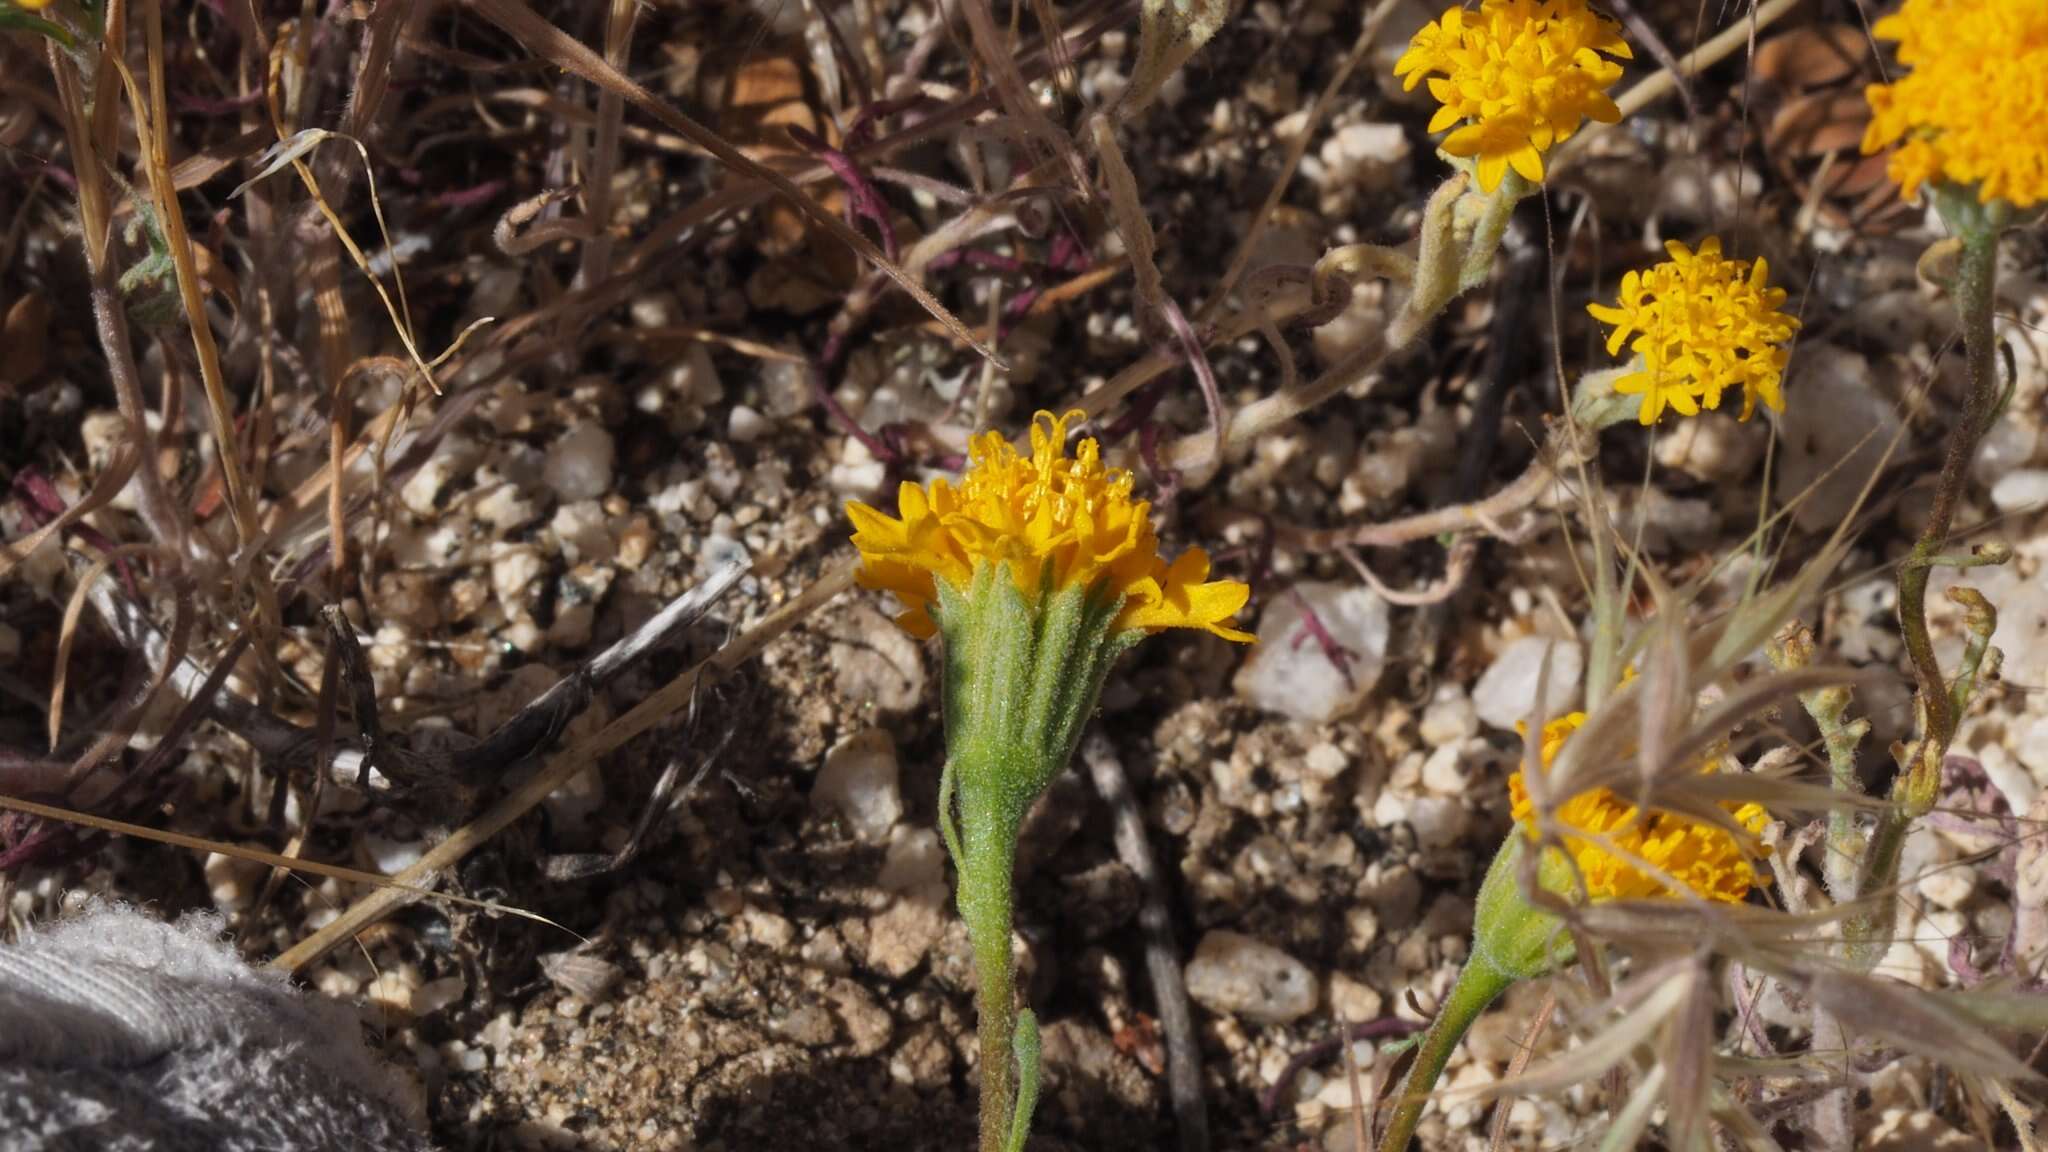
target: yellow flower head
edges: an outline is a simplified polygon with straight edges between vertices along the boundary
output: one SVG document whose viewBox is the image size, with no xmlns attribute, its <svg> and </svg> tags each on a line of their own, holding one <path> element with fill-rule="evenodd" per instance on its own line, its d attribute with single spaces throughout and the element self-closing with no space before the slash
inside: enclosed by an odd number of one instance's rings
<svg viewBox="0 0 2048 1152">
<path fill-rule="evenodd" d="M 1740 842 L 1727 829 L 1666 812 L 1644 812 L 1602 787 L 1567 798 L 1554 814 L 1561 825 L 1589 833 L 1592 838 L 1564 835 L 1563 844 L 1584 880 L 1588 897 L 1596 900 L 1657 898 L 1678 895 L 1669 887 L 1672 879 L 1703 899 L 1741 903 L 1760 880 Z M 1573 712 L 1544 726 L 1539 755 L 1546 771 L 1566 741 L 1587 719 L 1583 712 Z M 1513 818 L 1535 836 L 1535 811 L 1519 769 L 1509 779 Z M 1735 821 L 1753 834 L 1760 833 L 1768 819 L 1764 809 L 1754 803 L 1730 807 Z M 1653 866 L 1656 871 L 1643 871 L 1637 860 Z M 1701 770 L 1713 771 L 1712 761 Z"/>
<path fill-rule="evenodd" d="M 1410 90 L 1428 76 L 1430 91 L 1442 105 L 1428 126 L 1432 134 L 1462 123 L 1442 142 L 1444 151 L 1457 157 L 1477 157 L 1477 179 L 1484 192 L 1495 191 L 1509 166 L 1533 184 L 1544 179 L 1543 153 L 1574 134 L 1587 118 L 1609 124 L 1620 120 L 1620 110 L 1605 93 L 1622 75 L 1622 67 L 1601 54 L 1628 60 L 1633 55 L 1615 23 L 1592 11 L 1583 0 L 1485 0 L 1477 13 L 1455 6 L 1418 32 L 1394 69 Z"/>
<path fill-rule="evenodd" d="M 984 432 L 971 442 L 969 467 L 957 487 L 940 477 L 926 489 L 908 481 L 899 488 L 899 520 L 857 501 L 846 508 L 857 531 L 851 540 L 862 555 L 861 586 L 893 592 L 907 607 L 898 622 L 914 635 L 929 636 L 936 630 L 930 612 L 939 579 L 965 592 L 979 563 L 1007 564 L 1018 587 L 1027 597 L 1078 585 L 1123 603 L 1111 627 L 1117 631 L 1194 627 L 1246 643 L 1254 637 L 1233 627 L 1232 617 L 1249 599 L 1249 587 L 1236 581 L 1207 581 L 1210 560 L 1201 548 L 1191 548 L 1170 564 L 1161 558 L 1147 503 L 1131 499 L 1133 479 L 1127 470 L 1103 466 L 1095 439 L 1083 439 L 1070 459 L 1065 450 L 1068 422 L 1084 418 L 1078 411 L 1059 418 L 1041 410 L 1030 429 L 1031 455 L 1025 458 L 997 431 Z"/>
<path fill-rule="evenodd" d="M 1759 401 L 1774 411 L 1783 411 L 1782 376 L 1790 355 L 1784 347 L 1801 323 L 1780 310 L 1786 291 L 1768 286 L 1768 262 L 1723 258 L 1719 238 L 1709 237 L 1696 253 L 1675 240 L 1665 244 L 1671 259 L 1644 272 L 1630 271 L 1623 280 L 1617 306 L 1589 305 L 1587 310 L 1599 321 L 1616 326 L 1606 342 L 1609 353 L 1617 355 L 1633 335 L 1632 350 L 1643 357 L 1644 369 L 1615 383 L 1617 393 L 1642 395 L 1639 419 L 1643 425 L 1655 423 L 1667 406 L 1687 416 L 1718 407 L 1725 390 L 1740 388 L 1743 398 L 1742 419 L 1749 419 Z"/>
<path fill-rule="evenodd" d="M 16 7 L 29 11 L 37 11 L 47 8 L 54 0 L 15 0 Z"/>
<path fill-rule="evenodd" d="M 1866 153 L 1899 143 L 1889 163 L 1890 174 L 1910 198 L 1929 180 L 1976 187 L 1980 202 L 2002 199 L 2022 209 L 2048 199 L 2048 4 L 2038 0 L 1906 0 L 1900 11 L 1875 23 L 1875 36 L 1898 42 L 1898 60 L 1912 70 L 1894 83 L 1873 85 L 1865 91 L 1873 113 L 1862 146 Z"/>
</svg>

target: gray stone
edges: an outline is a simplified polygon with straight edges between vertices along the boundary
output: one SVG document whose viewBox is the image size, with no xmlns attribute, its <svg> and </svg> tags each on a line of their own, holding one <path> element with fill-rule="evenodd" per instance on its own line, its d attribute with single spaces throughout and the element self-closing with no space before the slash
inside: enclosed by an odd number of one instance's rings
<svg viewBox="0 0 2048 1152">
<path fill-rule="evenodd" d="M 1207 1009 L 1259 1024 L 1282 1024 L 1297 1020 L 1315 1010 L 1318 998 L 1317 979 L 1304 965 L 1286 953 L 1258 940 L 1229 931 L 1211 931 L 1203 937 L 1185 972 L 1188 995 Z"/>
<path fill-rule="evenodd" d="M 1542 723 L 1569 710 L 1579 697 L 1583 667 L 1583 648 L 1575 641 L 1528 635 L 1509 643 L 1478 681 L 1473 693 L 1473 705 L 1481 721 L 1495 728 L 1513 730 L 1518 722 Z M 1543 686 L 1543 700 L 1538 702 L 1539 679 Z"/>
<path fill-rule="evenodd" d="M 810 794 L 813 809 L 841 817 L 855 836 L 869 843 L 883 843 L 903 813 L 896 748 L 888 731 L 868 728 L 843 739 L 829 751 Z"/>
<path fill-rule="evenodd" d="M 1237 694 L 1267 711 L 1314 724 L 1334 720 L 1363 701 L 1377 683 L 1384 665 L 1389 635 L 1389 613 L 1385 601 L 1367 587 L 1305 581 L 1267 604 L 1259 616 L 1258 640 L 1234 681 Z M 1334 662 L 1304 623 L 1302 601 L 1312 606 L 1323 627 L 1344 652 L 1346 667 Z"/>
</svg>

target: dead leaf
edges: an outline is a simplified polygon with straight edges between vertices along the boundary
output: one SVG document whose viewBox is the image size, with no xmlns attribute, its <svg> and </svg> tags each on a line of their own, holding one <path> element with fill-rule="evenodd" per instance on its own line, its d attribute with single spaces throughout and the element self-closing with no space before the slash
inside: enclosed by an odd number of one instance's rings
<svg viewBox="0 0 2048 1152">
<path fill-rule="evenodd" d="M 1770 38 L 1758 47 L 1754 68 L 1757 76 L 1799 91 L 1842 84 L 1859 75 L 1869 58 L 1869 42 L 1862 29 L 1852 24 L 1836 23 L 1798 28 Z"/>
<path fill-rule="evenodd" d="M 0 358 L 0 388 L 13 388 L 29 381 L 41 372 L 46 358 L 47 338 L 51 309 L 47 299 L 38 292 L 32 291 L 13 302 L 0 326 L 0 346 L 7 350 L 4 358 Z"/>
</svg>

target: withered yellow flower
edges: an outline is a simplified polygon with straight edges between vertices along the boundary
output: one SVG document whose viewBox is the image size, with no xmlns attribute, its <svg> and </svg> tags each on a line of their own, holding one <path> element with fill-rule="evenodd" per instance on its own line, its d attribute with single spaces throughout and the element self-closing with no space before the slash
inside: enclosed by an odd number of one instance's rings
<svg viewBox="0 0 2048 1152">
<path fill-rule="evenodd" d="M 1866 153 L 1899 144 L 1887 167 L 1908 198 L 1917 196 L 1922 184 L 1940 182 L 1973 189 L 1980 203 L 2002 200 L 2023 209 L 2048 200 L 2048 4 L 2040 0 L 1907 0 L 1900 10 L 1873 25 L 1875 37 L 1898 42 L 1898 60 L 1911 71 L 1891 83 L 1870 85 L 1865 92 L 1873 113 L 1862 146 Z"/>
<path fill-rule="evenodd" d="M 1718 237 L 1708 237 L 1696 252 L 1676 240 L 1665 244 L 1671 259 L 1646 270 L 1625 275 L 1616 306 L 1590 304 L 1587 311 L 1599 321 L 1616 326 L 1606 342 L 1609 353 L 1618 355 L 1626 343 L 1643 358 L 1644 368 L 1615 383 L 1617 393 L 1642 396 L 1639 419 L 1643 425 L 1655 424 L 1667 406 L 1686 416 L 1719 407 L 1724 391 L 1739 388 L 1743 397 L 1742 419 L 1748 420 L 1758 402 L 1775 411 L 1783 411 L 1782 378 L 1790 354 L 1784 346 L 1801 325 L 1797 319 L 1781 311 L 1787 293 L 1768 284 L 1768 262 L 1724 258 Z"/>
<path fill-rule="evenodd" d="M 1627 59 L 1633 55 L 1616 24 L 1590 9 L 1584 0 L 1486 0 L 1477 12 L 1455 6 L 1417 33 L 1393 70 L 1409 90 L 1428 77 L 1430 90 L 1442 106 L 1428 126 L 1431 133 L 1453 128 L 1441 147 L 1452 156 L 1475 157 L 1478 182 L 1483 191 L 1494 192 L 1510 168 L 1533 184 L 1544 178 L 1543 154 L 1577 132 L 1587 119 L 1611 124 L 1620 120 L 1620 109 L 1605 93 L 1622 75 L 1621 66 L 1607 57 Z"/>
<path fill-rule="evenodd" d="M 1065 452 L 1069 423 L 1083 418 L 1079 411 L 1058 417 L 1041 410 L 1030 427 L 1030 456 L 1021 455 L 1000 432 L 987 431 L 971 441 L 969 466 L 957 487 L 941 477 L 925 488 L 907 481 L 899 488 L 899 519 L 857 501 L 846 505 L 862 560 L 861 586 L 893 592 L 906 607 L 898 622 L 915 636 L 929 636 L 936 630 L 931 612 L 940 580 L 965 593 L 979 565 L 1005 566 L 1025 597 L 1078 587 L 1122 603 L 1110 627 L 1120 631 L 1195 627 L 1238 642 L 1254 639 L 1232 625 L 1250 595 L 1245 583 L 1207 580 L 1211 563 L 1202 548 L 1191 548 L 1169 564 L 1161 557 L 1147 502 L 1132 499 L 1133 478 L 1127 470 L 1103 466 L 1095 439 L 1081 439 L 1072 458 Z"/>
<path fill-rule="evenodd" d="M 1681 895 L 1670 888 L 1673 880 L 1706 900 L 1741 903 L 1759 881 L 1746 850 L 1727 829 L 1666 812 L 1645 812 L 1602 787 L 1569 797 L 1555 812 L 1555 819 L 1567 828 L 1586 832 L 1586 838 L 1565 834 L 1564 846 L 1584 883 L 1586 896 L 1591 900 L 1644 899 Z M 1573 712 L 1544 726 L 1539 753 L 1544 770 L 1549 769 L 1570 735 L 1586 722 L 1585 712 Z M 1509 780 L 1513 819 L 1533 835 L 1536 814 L 1520 769 Z M 1747 804 L 1729 807 L 1735 821 L 1753 834 L 1761 832 L 1769 817 L 1759 805 Z"/>
</svg>

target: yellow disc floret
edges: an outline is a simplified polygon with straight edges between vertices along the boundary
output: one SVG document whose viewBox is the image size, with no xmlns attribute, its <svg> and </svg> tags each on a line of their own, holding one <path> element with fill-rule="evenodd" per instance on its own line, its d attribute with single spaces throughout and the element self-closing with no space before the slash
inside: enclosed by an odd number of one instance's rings
<svg viewBox="0 0 2048 1152">
<path fill-rule="evenodd" d="M 1618 354 L 1633 336 L 1632 350 L 1643 358 L 1644 368 L 1615 383 L 1617 393 L 1642 396 L 1639 418 L 1644 425 L 1655 423 L 1667 406 L 1686 416 L 1719 407 L 1724 391 L 1738 388 L 1743 395 L 1742 420 L 1750 418 L 1758 402 L 1775 411 L 1783 411 L 1782 376 L 1790 354 L 1784 347 L 1801 323 L 1780 310 L 1787 293 L 1768 284 L 1768 262 L 1723 258 L 1719 238 L 1709 237 L 1696 253 L 1675 240 L 1665 244 L 1671 259 L 1645 271 L 1626 274 L 1616 306 L 1588 305 L 1588 311 L 1599 321 L 1616 326 L 1606 342 L 1609 354 Z"/>
<path fill-rule="evenodd" d="M 1586 835 L 1563 834 L 1563 845 L 1583 880 L 1588 898 L 1596 900 L 1661 898 L 1685 894 L 1672 888 L 1674 882 L 1701 898 L 1732 903 L 1742 902 L 1759 879 L 1742 844 L 1727 829 L 1666 812 L 1645 812 L 1601 787 L 1569 797 L 1553 813 L 1558 824 Z M 1585 713 L 1575 711 L 1544 726 L 1540 750 L 1543 767 L 1547 770 L 1570 735 L 1586 721 Z M 1536 813 L 1519 769 L 1509 780 L 1513 818 L 1534 837 Z M 1769 817 L 1757 804 L 1730 805 L 1734 821 L 1754 834 L 1761 832 Z M 1711 762 L 1701 770 L 1713 771 Z"/>
<path fill-rule="evenodd" d="M 1889 163 L 1890 174 L 1910 198 L 1928 181 L 1975 187 L 1979 201 L 2003 200 L 2023 209 L 2048 199 L 2048 4 L 2040 0 L 1907 0 L 1900 10 L 1873 25 L 1876 37 L 1898 42 L 1898 60 L 1911 70 L 1895 82 L 1870 86 L 1866 92 L 1873 114 L 1862 145 L 1866 153 L 1899 144 Z"/>
<path fill-rule="evenodd" d="M 1410 90 L 1427 76 L 1431 92 L 1442 105 L 1428 127 L 1432 133 L 1458 126 L 1443 140 L 1443 151 L 1457 157 L 1476 157 L 1477 180 L 1484 191 L 1493 192 L 1509 167 L 1533 184 L 1544 179 L 1543 155 L 1554 145 L 1574 135 L 1586 120 L 1617 123 L 1621 111 L 1605 93 L 1622 75 L 1622 68 L 1607 57 L 1630 58 L 1632 54 L 1615 23 L 1592 11 L 1583 0 L 1486 0 L 1477 12 L 1456 6 L 1417 33 L 1393 70 Z"/>
<path fill-rule="evenodd" d="M 1024 457 L 999 432 L 987 431 L 971 441 L 969 464 L 957 487 L 940 477 L 925 488 L 906 482 L 899 489 L 899 520 L 858 501 L 846 505 L 863 563 L 859 576 L 861 586 L 893 592 L 906 607 L 898 623 L 917 636 L 931 635 L 936 627 L 930 613 L 940 579 L 965 592 L 979 563 L 1004 564 L 1025 596 L 1077 586 L 1123 602 L 1112 626 L 1119 630 L 1202 629 L 1236 641 L 1254 639 L 1233 627 L 1233 617 L 1249 598 L 1249 587 L 1236 581 L 1208 581 L 1210 562 L 1204 550 L 1191 548 L 1169 564 L 1161 557 L 1147 502 L 1132 500 L 1133 477 L 1124 469 L 1103 466 L 1095 439 L 1081 439 L 1072 458 L 1066 452 L 1067 427 L 1080 413 L 1059 417 L 1039 411 L 1030 430 L 1031 454 Z"/>
</svg>

